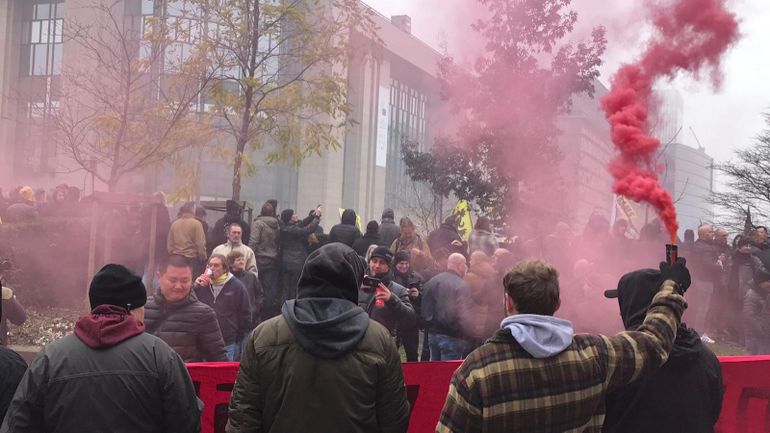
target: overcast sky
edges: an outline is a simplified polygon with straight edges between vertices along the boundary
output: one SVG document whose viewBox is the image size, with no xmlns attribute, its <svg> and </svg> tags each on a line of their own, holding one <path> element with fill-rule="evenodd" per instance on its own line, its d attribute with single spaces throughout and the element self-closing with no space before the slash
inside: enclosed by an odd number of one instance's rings
<svg viewBox="0 0 770 433">
<path fill-rule="evenodd" d="M 728 7 L 739 17 L 742 38 L 723 60 L 724 83 L 716 92 L 708 82 L 698 82 L 689 77 L 680 77 L 670 85 L 681 92 L 685 103 L 683 136 L 685 144 L 695 146 L 695 140 L 689 129 L 691 127 L 708 153 L 719 161 L 731 158 L 735 148 L 747 146 L 758 133 L 766 127 L 762 114 L 770 110 L 770 0 L 731 0 Z M 637 1 L 575 0 L 573 4 L 580 15 L 578 32 L 582 34 L 595 25 L 604 25 L 608 30 L 608 50 L 600 79 L 606 84 L 620 63 L 633 61 L 644 48 L 643 6 Z M 412 33 L 431 45 L 438 48 L 441 40 L 445 40 L 451 52 L 453 42 L 469 37 L 467 26 L 473 19 L 473 10 L 459 10 L 473 0 L 364 0 L 385 16 L 404 14 L 412 16 Z"/>
</svg>

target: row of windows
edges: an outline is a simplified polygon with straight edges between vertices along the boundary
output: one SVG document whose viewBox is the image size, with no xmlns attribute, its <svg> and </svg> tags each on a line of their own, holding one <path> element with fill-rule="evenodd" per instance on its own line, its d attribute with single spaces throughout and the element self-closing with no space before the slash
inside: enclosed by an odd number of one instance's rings
<svg viewBox="0 0 770 433">
<path fill-rule="evenodd" d="M 426 135 L 426 121 L 425 117 L 427 101 L 426 95 L 398 80 L 392 80 L 390 94 L 390 116 L 386 179 L 386 187 L 385 206 L 395 208 L 402 208 L 405 204 L 414 200 L 414 192 L 412 182 L 406 174 L 406 169 L 401 156 L 401 146 L 403 138 L 419 143 L 420 148 L 424 148 Z"/>
<path fill-rule="evenodd" d="M 64 20 L 64 3 L 38 3 L 31 5 L 31 9 L 25 11 L 27 15 L 22 25 L 22 58 L 20 63 L 22 76 L 51 76 L 60 74 L 62 61 Z"/>
</svg>

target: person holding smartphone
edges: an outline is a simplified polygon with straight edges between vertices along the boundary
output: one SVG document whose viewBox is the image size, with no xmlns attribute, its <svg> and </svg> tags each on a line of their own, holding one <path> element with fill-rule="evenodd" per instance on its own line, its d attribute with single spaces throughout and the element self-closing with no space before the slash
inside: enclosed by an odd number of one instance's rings
<svg viewBox="0 0 770 433">
<path fill-rule="evenodd" d="M 393 281 L 391 267 L 393 256 L 389 248 L 381 246 L 374 249 L 369 260 L 369 270 L 363 281 L 362 285 L 359 291 L 359 306 L 364 309 L 371 318 L 385 326 L 395 338 L 399 329 L 407 329 L 417 324 L 417 315 L 410 299 L 408 291 L 405 287 Z"/>
</svg>

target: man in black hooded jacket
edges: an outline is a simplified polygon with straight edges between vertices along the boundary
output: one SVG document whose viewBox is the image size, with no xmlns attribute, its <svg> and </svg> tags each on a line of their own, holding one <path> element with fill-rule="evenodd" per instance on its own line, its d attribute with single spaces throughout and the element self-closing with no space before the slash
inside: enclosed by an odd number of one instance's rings
<svg viewBox="0 0 770 433">
<path fill-rule="evenodd" d="M 720 415 L 723 394 L 721 369 L 718 359 L 704 344 L 696 332 L 682 323 L 678 328 L 672 351 L 667 362 L 657 371 L 607 396 L 606 401 L 606 414 L 603 433 L 682 433 L 713 433 L 713 427 Z M 605 292 L 606 297 L 617 297 L 623 322 L 626 330 L 636 330 L 642 323 L 660 284 L 661 272 L 651 269 L 646 269 L 625 274 L 618 283 L 618 289 Z"/>
<path fill-rule="evenodd" d="M 333 226 L 329 232 L 328 243 L 339 242 L 351 247 L 356 240 L 362 237 L 361 233 L 356 225 L 357 221 L 357 215 L 353 209 L 345 209 L 342 214 L 341 219 L 341 223 Z"/>
<path fill-rule="evenodd" d="M 262 323 L 251 334 L 244 352 L 230 403 L 227 431 L 231 433 L 252 432 L 362 432 L 402 433 L 408 431 L 409 409 L 398 351 L 388 331 L 380 324 L 368 318 L 364 310 L 357 306 L 358 290 L 365 271 L 365 263 L 351 248 L 338 243 L 331 243 L 308 255 L 298 287 L 297 298 L 283 304 L 281 315 Z"/>
</svg>

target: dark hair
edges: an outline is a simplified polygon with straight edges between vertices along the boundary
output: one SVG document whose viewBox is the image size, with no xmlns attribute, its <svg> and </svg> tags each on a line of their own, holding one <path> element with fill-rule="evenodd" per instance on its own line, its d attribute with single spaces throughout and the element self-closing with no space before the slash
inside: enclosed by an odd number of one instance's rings
<svg viewBox="0 0 770 433">
<path fill-rule="evenodd" d="M 694 242 L 695 238 L 694 230 L 690 229 L 686 229 L 684 233 L 684 241 L 687 242 Z"/>
<path fill-rule="evenodd" d="M 736 235 L 734 242 L 736 248 L 740 248 L 746 245 L 751 245 L 751 239 L 747 237 L 740 235 Z"/>
<path fill-rule="evenodd" d="M 195 209 L 195 216 L 201 218 L 205 218 L 207 214 L 207 212 L 205 208 L 201 206 L 196 206 Z"/>
<path fill-rule="evenodd" d="M 262 206 L 260 216 L 275 216 L 275 210 L 271 204 L 267 202 Z"/>
<path fill-rule="evenodd" d="M 273 209 L 273 216 L 275 216 L 277 215 L 278 205 L 278 200 L 274 199 L 270 199 L 266 201 L 266 203 L 271 205 Z"/>
<path fill-rule="evenodd" d="M 293 216 L 295 213 L 293 209 L 284 209 L 281 214 L 280 220 L 285 224 L 288 224 L 291 220 Z"/>
<path fill-rule="evenodd" d="M 392 209 L 388 208 L 387 208 L 383 210 L 382 216 L 383 220 L 385 218 L 394 219 L 394 212 Z"/>
<path fill-rule="evenodd" d="M 161 274 L 165 274 L 168 268 L 168 267 L 185 268 L 189 268 L 192 274 L 192 266 L 188 258 L 180 255 L 170 255 L 162 260 L 158 269 Z"/>
<path fill-rule="evenodd" d="M 517 312 L 523 314 L 534 314 L 551 316 L 555 313 L 559 305 L 559 292 L 558 271 L 550 264 L 541 260 L 531 260 L 519 263 L 505 275 L 503 282 L 506 291 L 516 305 Z"/>
<path fill-rule="evenodd" d="M 226 232 L 228 235 L 232 227 L 236 226 L 242 229 L 243 231 L 243 228 L 239 222 L 233 222 L 229 224 L 228 224 L 226 228 Z"/>
<path fill-rule="evenodd" d="M 491 228 L 490 221 L 487 217 L 483 216 L 479 216 L 477 219 L 476 223 L 474 228 L 477 230 L 483 230 L 489 232 L 491 232 Z"/>
</svg>

